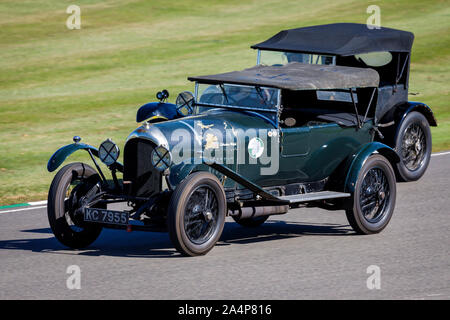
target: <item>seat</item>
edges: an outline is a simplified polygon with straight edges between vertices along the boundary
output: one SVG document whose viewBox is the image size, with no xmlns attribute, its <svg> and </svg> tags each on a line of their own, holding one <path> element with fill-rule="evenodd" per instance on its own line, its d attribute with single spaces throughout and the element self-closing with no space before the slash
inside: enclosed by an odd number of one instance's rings
<svg viewBox="0 0 450 320">
<path fill-rule="evenodd" d="M 329 123 L 336 123 L 342 126 L 350 127 L 358 125 L 357 117 L 354 112 L 349 112 L 346 110 L 338 110 L 315 108 L 288 108 L 285 113 L 286 117 L 294 117 L 296 120 L 296 126 L 308 125 L 308 123 L 315 122 L 322 123 L 324 122 Z M 359 115 L 359 119 L 362 124 L 365 116 Z M 371 119 L 366 119 L 367 121 Z"/>
<path fill-rule="evenodd" d="M 339 125 L 349 127 L 358 125 L 357 115 L 353 113 L 340 112 L 337 112 L 333 113 L 328 113 L 320 115 L 317 116 L 317 119 L 339 124 Z M 364 116 L 359 115 L 360 124 L 364 121 Z"/>
</svg>

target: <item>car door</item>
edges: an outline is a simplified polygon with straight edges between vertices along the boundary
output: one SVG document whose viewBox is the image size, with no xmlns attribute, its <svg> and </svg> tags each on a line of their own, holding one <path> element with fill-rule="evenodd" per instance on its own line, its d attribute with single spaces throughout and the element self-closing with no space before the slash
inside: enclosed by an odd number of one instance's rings
<svg viewBox="0 0 450 320">
<path fill-rule="evenodd" d="M 281 134 L 280 145 L 280 162 L 279 171 L 277 175 L 278 179 L 284 180 L 284 183 L 289 183 L 293 181 L 303 180 L 308 178 L 307 174 L 303 171 L 304 164 L 307 160 L 309 156 L 311 147 L 310 145 L 311 135 L 311 127 L 307 126 L 300 126 L 302 127 L 282 128 L 280 130 Z"/>
<path fill-rule="evenodd" d="M 336 123 L 327 123 L 323 124 L 296 128 L 283 129 L 280 162 L 280 177 L 286 177 L 286 183 L 296 182 L 319 181 L 326 178 L 331 175 L 342 162 L 362 145 L 371 141 L 370 123 L 366 123 L 361 129 L 356 126 L 342 126 Z"/>
</svg>

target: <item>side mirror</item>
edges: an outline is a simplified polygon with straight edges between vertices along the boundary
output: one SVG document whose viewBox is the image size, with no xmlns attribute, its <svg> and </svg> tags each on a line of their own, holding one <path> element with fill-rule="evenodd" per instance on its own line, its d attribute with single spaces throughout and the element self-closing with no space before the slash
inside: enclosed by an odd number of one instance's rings
<svg viewBox="0 0 450 320">
<path fill-rule="evenodd" d="M 180 93 L 177 97 L 176 102 L 176 108 L 178 113 L 183 116 L 187 116 L 193 114 L 195 101 L 194 96 L 191 92 L 187 91 L 185 91 Z"/>
</svg>

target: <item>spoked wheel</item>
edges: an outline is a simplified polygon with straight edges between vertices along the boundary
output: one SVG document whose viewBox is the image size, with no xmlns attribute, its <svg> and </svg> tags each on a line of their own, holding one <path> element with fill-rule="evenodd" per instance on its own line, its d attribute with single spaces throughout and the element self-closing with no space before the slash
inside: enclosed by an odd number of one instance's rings
<svg viewBox="0 0 450 320">
<path fill-rule="evenodd" d="M 96 240 L 101 232 L 102 228 L 100 225 L 87 223 L 83 222 L 83 215 L 80 211 L 80 206 L 83 199 L 88 193 L 95 193 L 101 190 L 95 185 L 100 181 L 97 172 L 91 167 L 82 163 L 72 163 L 62 168 L 54 178 L 49 191 L 47 208 L 48 212 L 48 217 L 50 226 L 56 238 L 64 245 L 76 249 L 86 247 Z"/>
<path fill-rule="evenodd" d="M 226 209 L 226 200 L 224 191 L 219 181 L 215 176 L 208 172 L 199 172 L 191 175 L 184 180 L 176 189 L 171 198 L 168 211 L 168 227 L 171 240 L 178 251 L 184 255 L 191 256 L 203 255 L 211 250 L 220 237 L 224 226 Z"/>
<path fill-rule="evenodd" d="M 355 186 L 355 191 L 353 195 L 353 208 L 346 211 L 347 217 L 350 224 L 357 233 L 364 234 L 371 234 L 380 232 L 386 227 L 390 220 L 394 211 L 396 195 L 396 184 L 394 172 L 388 160 L 380 155 L 372 155 L 366 162 L 362 168 Z"/>
<path fill-rule="evenodd" d="M 397 175 L 400 181 L 414 181 L 419 179 L 425 172 L 430 160 L 432 143 L 430 127 L 425 117 L 420 112 L 411 112 L 406 118 L 399 129 L 396 139 L 396 149 L 401 159 L 396 168 Z"/>
</svg>

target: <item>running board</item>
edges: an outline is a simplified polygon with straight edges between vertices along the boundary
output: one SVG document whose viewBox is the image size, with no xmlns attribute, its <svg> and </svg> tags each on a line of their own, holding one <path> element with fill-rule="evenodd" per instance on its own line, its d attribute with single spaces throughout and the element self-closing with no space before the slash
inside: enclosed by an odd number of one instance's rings
<svg viewBox="0 0 450 320">
<path fill-rule="evenodd" d="M 292 204 L 304 202 L 308 202 L 320 200 L 340 198 L 350 197 L 352 195 L 350 193 L 346 193 L 331 191 L 325 191 L 291 195 L 285 196 L 276 196 L 268 192 L 262 188 L 225 166 L 221 164 L 215 163 L 207 163 L 210 167 L 216 170 L 240 184 L 261 197 L 266 200 L 271 201 L 277 202 L 281 204 Z"/>
<path fill-rule="evenodd" d="M 290 201 L 288 202 L 292 204 L 294 203 L 309 202 L 313 201 L 329 199 L 342 198 L 350 197 L 351 195 L 350 193 L 346 193 L 331 191 L 322 191 L 320 192 L 315 192 L 300 194 L 290 195 L 284 196 L 280 196 L 279 199 L 286 201 Z"/>
</svg>

